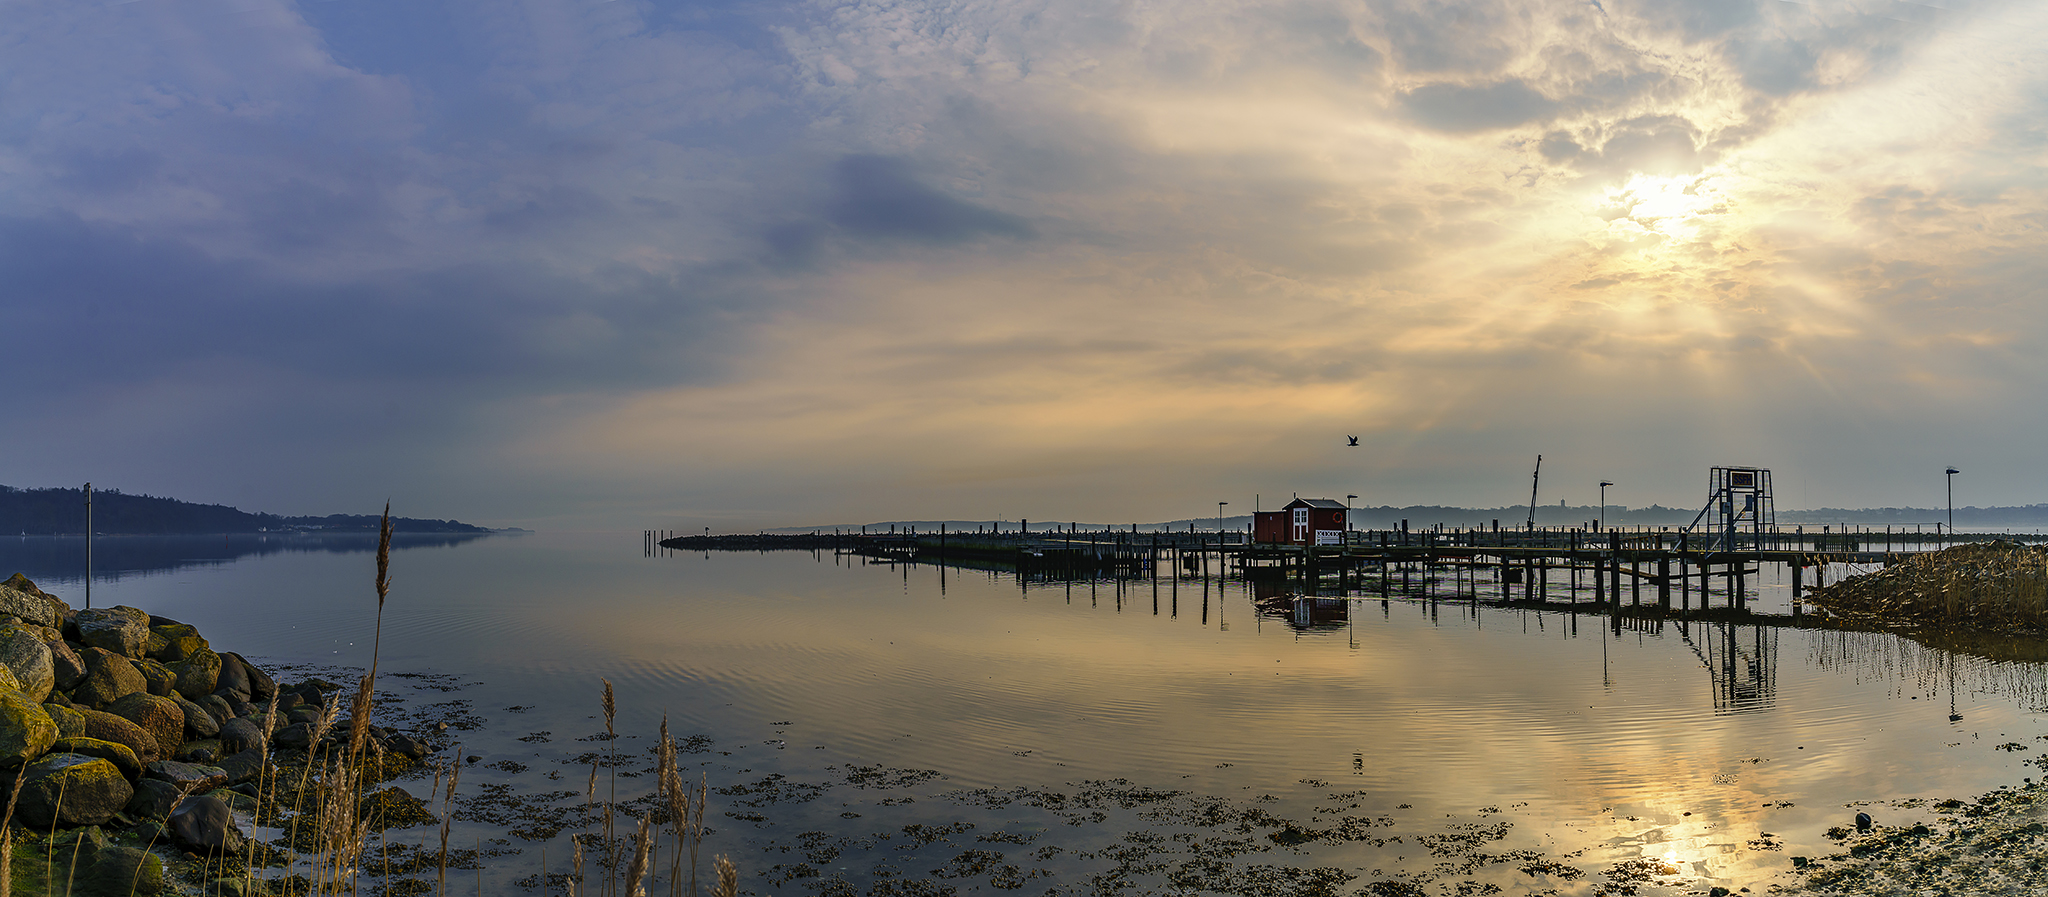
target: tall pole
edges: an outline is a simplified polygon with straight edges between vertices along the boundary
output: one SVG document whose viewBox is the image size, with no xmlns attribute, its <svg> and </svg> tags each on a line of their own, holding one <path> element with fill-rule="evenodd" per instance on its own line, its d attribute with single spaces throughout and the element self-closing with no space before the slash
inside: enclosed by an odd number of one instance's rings
<svg viewBox="0 0 2048 897">
<path fill-rule="evenodd" d="M 1351 529 L 1351 521 L 1349 515 L 1352 508 L 1352 505 L 1359 496 L 1355 495 L 1347 495 L 1347 505 L 1345 519 L 1345 529 L 1348 541 L 1348 533 Z"/>
<path fill-rule="evenodd" d="M 86 517 L 86 564 L 85 587 L 85 605 L 86 609 L 91 609 L 91 586 L 92 580 L 93 552 L 92 487 L 89 482 L 84 485 L 84 490 Z"/>
<path fill-rule="evenodd" d="M 1952 541 L 1954 529 L 1953 516 L 1953 476 L 1960 472 L 1955 468 L 1949 466 L 1946 470 L 1947 494 L 1947 528 Z"/>
<path fill-rule="evenodd" d="M 1605 499 L 1605 489 L 1615 484 L 1611 482 L 1602 480 L 1599 484 L 1600 488 L 1600 505 L 1599 521 L 1601 530 L 1605 530 L 1604 518 L 1605 510 L 1607 506 Z"/>
<path fill-rule="evenodd" d="M 1538 485 L 1540 481 L 1540 468 L 1542 457 L 1539 453 L 1537 457 L 1535 470 L 1532 476 L 1532 490 L 1527 525 L 1530 530 L 1534 530 L 1534 511 L 1536 506 Z"/>
<path fill-rule="evenodd" d="M 1221 522 L 1223 508 L 1229 503 L 1226 501 L 1218 501 L 1217 527 L 1219 534 L 1219 546 L 1221 543 L 1221 538 L 1220 534 L 1224 531 Z"/>
</svg>

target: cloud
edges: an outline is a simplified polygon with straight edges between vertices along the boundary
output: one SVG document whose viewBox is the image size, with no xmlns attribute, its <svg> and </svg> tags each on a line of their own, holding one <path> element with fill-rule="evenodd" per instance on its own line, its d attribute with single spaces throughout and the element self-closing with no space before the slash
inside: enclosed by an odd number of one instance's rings
<svg viewBox="0 0 2048 897">
<path fill-rule="evenodd" d="M 935 244 L 954 244 L 989 236 L 1029 238 L 1034 230 L 1020 217 L 980 207 L 925 186 L 914 177 L 906 160 L 869 155 L 847 155 L 834 166 L 834 183 L 839 195 L 827 214 L 832 222 L 856 237 L 896 239 Z"/>
<path fill-rule="evenodd" d="M 1428 84 L 1400 94 L 1397 100 L 1412 118 L 1429 127 L 1455 132 L 1468 132 L 1507 128 L 1548 119 L 1559 111 L 1559 104 L 1519 79 L 1510 79 L 1481 86 L 1468 86 L 1446 83 Z"/>
</svg>

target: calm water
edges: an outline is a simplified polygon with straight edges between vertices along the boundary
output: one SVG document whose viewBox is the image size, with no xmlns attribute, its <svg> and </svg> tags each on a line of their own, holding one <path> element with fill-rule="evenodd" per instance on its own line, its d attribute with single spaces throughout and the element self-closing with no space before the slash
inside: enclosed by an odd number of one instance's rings
<svg viewBox="0 0 2048 897">
<path fill-rule="evenodd" d="M 452 695 L 421 691 L 415 701 L 467 700 L 478 727 L 461 732 L 465 789 L 501 785 L 549 799 L 471 813 L 505 823 L 583 802 L 602 676 L 617 687 L 622 753 L 643 757 L 665 711 L 676 736 L 705 736 L 688 760 L 731 794 L 713 796 L 711 853 L 732 853 L 755 893 L 811 893 L 842 879 L 858 893 L 927 878 L 958 889 L 1154 893 L 1187 888 L 1190 867 L 1253 891 L 1214 862 L 1313 891 L 1285 870 L 1339 869 L 1347 894 L 1376 881 L 1417 880 L 1431 892 L 1466 879 L 1516 892 L 1586 893 L 1612 863 L 1649 856 L 1682 870 L 1670 885 L 1765 886 L 1798 856 L 1832 853 L 1822 831 L 1847 822 L 1861 801 L 1884 823 L 1913 813 L 1887 801 L 1970 796 L 2041 772 L 2027 762 L 2048 747 L 2048 673 L 2039 665 L 1954 656 L 1890 636 L 1693 623 L 1613 632 L 1600 617 L 1477 608 L 1450 601 L 1332 599 L 1261 613 L 1247 584 L 1196 578 L 1024 585 L 1008 575 L 876 564 L 807 553 L 642 555 L 638 533 L 533 535 L 411 545 L 394 554 L 382 669 L 445 674 L 464 685 Z M 198 625 L 216 647 L 279 664 L 366 662 L 374 608 L 372 556 L 341 539 L 310 550 L 222 551 L 161 539 L 151 558 L 93 586 L 94 605 L 129 604 Z M 495 892 L 568 855 L 567 834 L 529 841 L 479 823 L 455 838 L 503 838 L 486 878 Z M 83 585 L 58 542 L 0 546 L 0 561 L 78 605 Z M 1284 846 L 1242 822 L 1253 810 L 1316 830 L 1350 817 L 1371 834 Z M 1521 871 L 1536 856 L 1587 872 Z M 1783 606 L 1783 584 L 1764 583 L 1757 601 Z M 646 789 L 641 775 L 617 780 L 622 800 Z M 1484 848 L 1457 861 L 1458 836 Z M 961 821 L 973 830 L 903 829 Z M 197 563 L 162 562 L 189 549 Z"/>
</svg>

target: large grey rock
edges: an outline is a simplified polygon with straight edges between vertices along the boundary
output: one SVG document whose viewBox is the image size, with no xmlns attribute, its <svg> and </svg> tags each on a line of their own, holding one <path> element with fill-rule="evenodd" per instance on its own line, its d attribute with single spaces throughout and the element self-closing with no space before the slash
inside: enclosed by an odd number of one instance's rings
<svg viewBox="0 0 2048 897">
<path fill-rule="evenodd" d="M 178 787 L 166 781 L 145 778 L 134 783 L 134 792 L 124 811 L 130 816 L 139 819 L 165 819 L 182 793 Z"/>
<path fill-rule="evenodd" d="M 177 680 L 177 675 L 163 664 L 156 661 L 145 658 L 133 661 L 136 668 L 144 677 L 146 684 L 146 690 L 149 694 L 166 697 L 172 694 Z"/>
<path fill-rule="evenodd" d="M 43 593 L 18 573 L 0 585 L 0 617 L 13 618 L 39 626 L 56 627 L 61 624 L 65 609 L 61 603 Z"/>
<path fill-rule="evenodd" d="M 258 725 L 247 718 L 236 718 L 228 721 L 220 727 L 219 738 L 225 751 L 235 753 L 245 750 L 262 747 L 265 743 L 264 732 Z"/>
<path fill-rule="evenodd" d="M 44 754 L 57 739 L 58 727 L 39 703 L 28 700 L 20 691 L 0 690 L 0 770 L 16 769 Z"/>
<path fill-rule="evenodd" d="M 221 760 L 216 766 L 225 774 L 227 784 L 234 785 L 253 780 L 267 769 L 267 755 L 262 748 L 252 748 L 231 755 Z"/>
<path fill-rule="evenodd" d="M 202 792 L 228 784 L 226 772 L 218 767 L 167 760 L 149 763 L 145 772 L 145 777 L 168 782 L 190 793 Z"/>
<path fill-rule="evenodd" d="M 241 837 L 235 826 L 232 814 L 225 803 L 213 796 L 199 796 L 186 799 L 170 816 L 169 822 L 174 842 L 185 849 L 202 854 L 237 853 L 241 848 Z"/>
<path fill-rule="evenodd" d="M 57 725 L 60 738 L 81 736 L 85 735 L 85 719 L 82 712 L 69 706 L 47 702 L 42 705 L 44 710 Z"/>
<path fill-rule="evenodd" d="M 51 654 L 56 689 L 66 691 L 72 690 L 87 677 L 90 671 L 88 666 L 71 645 L 61 639 L 45 642 Z"/>
<path fill-rule="evenodd" d="M 38 632 L 17 624 L 0 624 L 0 663 L 13 673 L 25 695 L 39 703 L 46 700 L 55 686 L 56 676 L 50 650 Z"/>
<path fill-rule="evenodd" d="M 196 703 L 205 708 L 210 716 L 219 724 L 223 724 L 236 717 L 225 698 L 215 695 L 209 694 L 205 696 L 193 699 Z"/>
<path fill-rule="evenodd" d="M 26 768 L 16 815 L 31 828 L 47 828 L 53 824 L 72 826 L 104 824 L 125 807 L 133 792 L 131 785 L 111 761 L 77 754 L 54 753 Z"/>
<path fill-rule="evenodd" d="M 153 649 L 147 652 L 149 657 L 167 664 L 185 660 L 202 650 L 208 650 L 208 643 L 193 626 L 181 623 L 152 624 L 150 630 L 153 637 L 150 641 Z"/>
<path fill-rule="evenodd" d="M 207 710 L 198 704 L 173 694 L 172 698 L 184 713 L 186 732 L 191 740 L 215 738 L 219 733 L 219 725 Z"/>
<path fill-rule="evenodd" d="M 215 692 L 219 684 L 219 679 L 223 666 L 223 659 L 210 649 L 202 647 L 185 659 L 169 663 L 165 666 L 176 676 L 174 688 L 179 694 L 196 701 Z"/>
<path fill-rule="evenodd" d="M 134 752 L 138 760 L 145 764 L 162 758 L 158 740 L 135 723 L 123 717 L 102 711 L 88 709 L 79 711 L 85 718 L 85 736 L 126 745 Z"/>
<path fill-rule="evenodd" d="M 100 648 L 131 658 L 142 658 L 149 634 L 148 615 L 139 609 L 126 606 L 80 609 L 74 616 L 81 642 L 90 647 Z"/>
<path fill-rule="evenodd" d="M 162 861 L 153 853 L 132 846 L 110 845 L 97 852 L 91 865 L 83 868 L 71 891 L 72 897 L 154 897 L 164 891 L 165 879 Z"/>
<path fill-rule="evenodd" d="M 143 772 L 143 767 L 131 748 L 123 744 L 81 736 L 60 738 L 52 745 L 51 751 L 78 754 L 107 760 L 112 763 L 131 781 L 139 779 Z"/>
<path fill-rule="evenodd" d="M 122 697 L 107 707 L 107 711 L 135 723 L 157 740 L 160 756 L 171 757 L 185 740 L 184 735 L 186 725 L 185 714 L 176 701 L 170 698 L 144 693 L 134 693 Z"/>
<path fill-rule="evenodd" d="M 147 692 L 147 681 L 127 657 L 105 649 L 88 647 L 85 652 L 85 659 L 90 671 L 86 679 L 73 690 L 72 697 L 75 702 L 96 708 L 102 708 L 129 694 Z"/>
<path fill-rule="evenodd" d="M 232 652 L 226 652 L 221 655 L 224 662 L 231 658 L 241 666 L 249 683 L 249 700 L 262 705 L 277 693 L 277 686 L 274 680 L 258 667 L 240 655 Z"/>
<path fill-rule="evenodd" d="M 211 693 L 221 696 L 231 702 L 249 702 L 252 696 L 251 685 L 247 669 L 234 653 L 216 655 L 219 662 L 216 687 Z"/>
</svg>

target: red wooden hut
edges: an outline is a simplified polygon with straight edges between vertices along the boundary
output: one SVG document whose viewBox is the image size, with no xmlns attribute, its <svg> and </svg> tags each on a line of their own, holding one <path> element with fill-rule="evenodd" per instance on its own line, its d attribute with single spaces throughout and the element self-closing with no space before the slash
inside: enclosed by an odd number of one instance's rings
<svg viewBox="0 0 2048 897">
<path fill-rule="evenodd" d="M 1254 516 L 1254 542 L 1301 545 L 1342 545 L 1344 531 L 1348 528 L 1347 517 L 1349 509 L 1343 503 L 1327 499 L 1308 499 L 1296 498 L 1280 510 L 1256 512 Z"/>
</svg>

